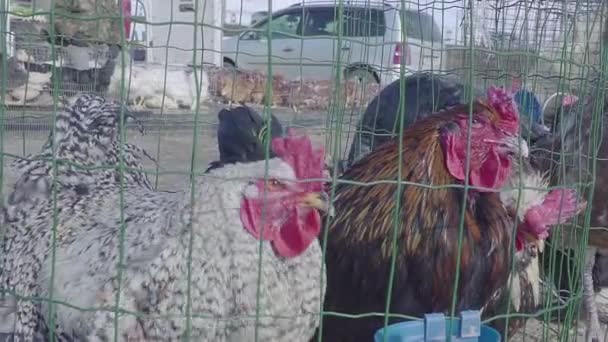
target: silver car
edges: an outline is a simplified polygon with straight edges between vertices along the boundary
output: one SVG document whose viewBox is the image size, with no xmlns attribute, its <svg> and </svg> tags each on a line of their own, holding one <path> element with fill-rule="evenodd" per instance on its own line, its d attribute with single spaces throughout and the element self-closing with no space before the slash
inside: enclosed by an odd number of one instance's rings
<svg viewBox="0 0 608 342">
<path fill-rule="evenodd" d="M 366 78 L 385 85 L 399 78 L 400 63 L 404 62 L 406 74 L 417 71 L 430 70 L 437 72 L 441 71 L 441 31 L 430 15 L 413 10 L 402 10 L 387 3 L 347 2 L 340 10 L 335 2 L 307 2 L 303 4 L 296 4 L 273 13 L 271 22 L 266 18 L 259 20 L 241 34 L 223 38 L 222 51 L 224 65 L 266 72 L 270 61 L 273 74 L 280 74 L 288 79 L 327 80 L 335 78 L 337 65 L 345 78 Z M 405 18 L 406 30 L 405 44 L 403 44 L 401 18 L 402 14 Z M 271 25 L 271 41 L 267 35 L 269 21 Z M 340 22 L 342 26 L 342 36 L 339 40 Z M 272 52 L 269 59 L 269 44 Z"/>
</svg>

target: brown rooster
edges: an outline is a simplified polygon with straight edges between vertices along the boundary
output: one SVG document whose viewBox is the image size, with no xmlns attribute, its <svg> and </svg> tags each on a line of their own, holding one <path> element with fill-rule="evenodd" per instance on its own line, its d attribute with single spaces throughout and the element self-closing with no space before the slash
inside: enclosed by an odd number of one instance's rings
<svg viewBox="0 0 608 342">
<path fill-rule="evenodd" d="M 533 206 L 524 216 L 507 209 L 497 190 L 510 180 L 515 154 L 519 153 L 520 141 L 518 137 L 519 117 L 512 98 L 501 89 L 489 88 L 487 101 L 474 101 L 470 131 L 470 152 L 467 156 L 469 126 L 468 107 L 461 105 L 421 120 L 403 131 L 403 139 L 389 141 L 355 163 L 340 179 L 374 184 L 363 186 L 340 182 L 335 189 L 335 216 L 328 229 L 326 240 L 327 290 L 324 307 L 325 313 L 321 333 L 324 341 L 372 341 L 374 333 L 383 326 L 387 294 L 392 284 L 389 313 L 419 317 L 428 312 L 449 312 L 457 273 L 460 273 L 455 310 L 481 309 L 485 312 L 495 312 L 507 288 L 511 270 L 513 234 L 517 215 L 521 220 L 517 232 L 518 249 L 526 247 L 525 242 L 546 238 L 548 225 L 557 222 L 555 208 L 561 203 L 562 191 L 556 190 L 541 203 Z M 573 192 L 566 192 L 563 203 L 561 219 L 570 218 L 580 210 Z M 393 235 L 397 240 L 394 280 L 389 284 L 393 252 L 392 243 Z M 458 266 L 460 221 L 464 205 L 461 258 Z M 464 188 L 448 185 L 464 183 L 466 178 L 472 187 L 465 195 Z M 402 181 L 408 182 L 399 189 L 396 183 L 400 171 Z M 332 313 L 368 316 L 354 318 L 337 316 Z M 395 228 L 395 213 L 398 209 L 398 222 Z M 466 174 L 468 156 L 470 172 Z M 401 199 L 397 201 L 397 190 Z"/>
</svg>

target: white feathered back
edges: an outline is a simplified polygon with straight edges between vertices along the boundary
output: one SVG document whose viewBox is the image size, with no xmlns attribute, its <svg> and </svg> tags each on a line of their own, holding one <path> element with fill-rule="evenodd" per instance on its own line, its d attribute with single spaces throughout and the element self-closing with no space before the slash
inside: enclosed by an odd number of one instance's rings
<svg viewBox="0 0 608 342">
<path fill-rule="evenodd" d="M 126 65 L 124 86 L 128 99 L 132 101 L 143 98 L 147 107 L 159 108 L 163 102 L 163 94 L 165 95 L 164 104 L 167 109 L 176 109 L 180 106 L 194 108 L 197 100 L 196 91 L 197 90 L 194 72 L 196 70 L 200 87 L 200 101 L 207 100 L 209 83 L 207 73 L 202 69 L 194 69 L 188 66 L 182 66 L 158 64 L 134 64 Z M 122 91 L 121 81 L 123 72 L 121 63 L 118 63 L 112 76 L 108 92 L 111 97 L 120 98 Z"/>
</svg>

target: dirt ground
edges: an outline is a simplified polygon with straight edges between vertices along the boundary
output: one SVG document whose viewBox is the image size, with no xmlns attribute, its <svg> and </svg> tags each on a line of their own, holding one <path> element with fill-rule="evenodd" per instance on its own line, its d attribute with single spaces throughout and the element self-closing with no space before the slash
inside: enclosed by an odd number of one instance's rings
<svg viewBox="0 0 608 342">
<path fill-rule="evenodd" d="M 217 114 L 221 107 L 217 105 L 202 107 L 199 112 L 197 136 L 195 145 L 194 115 L 182 112 L 165 114 L 160 120 L 158 116 L 141 116 L 140 118 L 146 130 L 144 135 L 133 129 L 128 130 L 127 141 L 142 147 L 158 160 L 158 190 L 171 190 L 187 185 L 193 157 L 193 147 L 196 146 L 196 156 L 195 163 L 197 172 L 203 172 L 209 163 L 219 157 L 216 138 Z M 4 130 L 4 153 L 21 156 L 37 152 L 48 137 L 50 118 L 48 113 L 26 113 L 10 112 L 6 117 L 12 128 Z M 290 109 L 273 109 L 273 114 L 280 119 L 285 128 L 290 127 L 305 131 L 317 144 L 325 145 L 327 136 L 326 114 L 317 112 L 307 113 L 296 113 Z M 342 139 L 338 146 L 348 146 L 349 142 L 345 140 L 348 132 L 354 130 L 353 114 L 339 120 L 344 122 L 342 129 L 345 133 L 339 135 Z M 145 167 L 150 171 L 149 175 L 151 180 L 155 179 L 156 167 L 153 163 L 146 163 Z M 14 182 L 5 166 L 4 188 Z M 3 165 L 10 163 L 14 158 L 5 155 Z M 337 131 L 335 125 L 331 130 Z M 264 109 L 259 108 L 260 114 Z M 25 120 L 21 119 L 25 115 Z"/>
<path fill-rule="evenodd" d="M 218 157 L 216 136 L 217 116 L 220 106 L 213 105 L 204 107 L 200 110 L 198 135 L 194 144 L 193 114 L 175 113 L 164 115 L 161 121 L 157 115 L 141 119 L 148 132 L 143 136 L 135 130 L 129 130 L 127 140 L 144 148 L 158 160 L 158 190 L 172 190 L 183 189 L 188 186 L 194 145 L 196 147 L 195 170 L 202 173 L 210 162 Z M 289 109 L 274 109 L 273 113 L 287 126 L 303 129 L 312 137 L 314 142 L 325 146 L 330 154 L 343 156 L 352 139 L 348 133 L 354 131 L 357 113 L 347 113 L 344 117 L 328 120 L 327 112 L 296 113 Z M 48 116 L 48 114 L 28 115 L 39 121 L 38 129 L 32 130 L 32 123 L 28 129 L 12 129 L 4 131 L 4 152 L 20 156 L 38 151 L 48 136 L 48 125 L 37 115 Z M 544 323 L 530 318 L 524 331 L 520 332 L 512 341 L 558 341 L 555 332 L 566 328 L 555 324 L 548 324 L 548 337 L 543 339 Z M 6 166 L 13 158 L 5 157 L 3 163 L 4 167 L 3 192 L 9 191 L 14 181 Z M 608 317 L 608 290 L 604 290 L 598 297 L 603 317 Z M 150 162 L 145 166 L 150 172 L 150 180 L 156 181 L 156 165 Z M 578 324 L 578 341 L 584 341 L 584 333 L 583 324 Z M 10 121 L 23 115 L 23 113 L 10 113 L 6 116 Z M 329 134 L 338 130 L 338 126 L 342 130 L 342 134 Z M 332 127 L 329 131 L 326 127 Z M 338 146 L 337 150 L 332 146 Z"/>
</svg>

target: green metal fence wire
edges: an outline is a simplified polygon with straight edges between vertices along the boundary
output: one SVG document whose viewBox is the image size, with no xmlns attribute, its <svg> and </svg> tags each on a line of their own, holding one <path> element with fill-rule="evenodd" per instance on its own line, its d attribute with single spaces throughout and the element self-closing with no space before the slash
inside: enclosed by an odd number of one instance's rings
<svg viewBox="0 0 608 342">
<path fill-rule="evenodd" d="M 458 59 L 460 65 L 453 68 L 443 68 L 441 72 L 458 76 L 466 83 L 466 96 L 470 102 L 474 97 L 473 84 L 487 84 L 507 85 L 510 78 L 522 78 L 522 84 L 551 93 L 578 90 L 578 94 L 593 94 L 598 100 L 593 115 L 593 125 L 590 140 L 592 158 L 583 161 L 581 156 L 573 156 L 572 163 L 589 163 L 590 175 L 581 175 L 578 185 L 579 189 L 589 188 L 587 202 L 591 203 L 597 170 L 597 149 L 603 138 L 602 126 L 607 65 L 607 49 L 596 34 L 604 21 L 605 4 L 579 1 L 557 2 L 547 12 L 559 13 L 559 29 L 550 42 L 545 41 L 549 27 L 549 19 L 543 20 L 541 2 L 529 1 L 516 2 L 503 0 L 491 1 L 432 1 L 427 3 L 402 0 L 397 4 L 400 8 L 420 12 L 432 9 L 431 19 L 435 23 L 440 13 L 455 8 L 461 8 L 463 15 L 463 44 L 457 48 L 447 46 L 444 39 L 433 42 L 432 53 L 438 52 L 442 67 Z M 273 36 L 277 35 L 272 26 L 273 18 L 269 16 L 267 25 L 261 30 L 267 37 L 267 49 L 263 55 L 266 65 L 265 98 L 262 112 L 266 126 L 271 127 L 271 113 L 277 114 L 292 126 L 306 128 L 308 133 L 319 133 L 321 140 L 334 159 L 341 159 L 356 128 L 356 124 L 365 107 L 365 103 L 357 108 L 344 105 L 347 94 L 340 91 L 346 79 L 352 79 L 353 61 L 386 61 L 385 51 L 377 47 L 392 44 L 384 39 L 379 43 L 369 37 L 374 21 L 372 17 L 362 18 L 357 22 L 349 19 L 347 11 L 350 1 L 335 0 L 334 23 L 336 29 L 333 36 L 331 69 L 332 95 L 327 97 L 328 107 L 320 113 L 301 113 L 293 114 L 287 109 L 271 108 L 273 89 L 272 83 L 275 62 L 290 63 L 305 77 L 305 66 L 312 62 L 321 63 L 327 61 L 311 61 L 306 59 L 304 48 L 307 42 L 315 39 L 302 32 L 298 35 L 281 33 L 281 35 L 299 40 L 300 57 L 296 61 L 283 59 L 273 47 Z M 195 66 L 196 106 L 187 113 L 189 129 L 178 132 L 177 140 L 184 138 L 186 130 L 190 139 L 181 145 L 191 147 L 191 154 L 179 162 L 190 166 L 185 170 L 164 170 L 163 161 L 172 166 L 178 161 L 168 155 L 166 144 L 171 144 L 170 121 L 177 120 L 177 114 L 174 119 L 164 109 L 166 94 L 162 95 L 161 107 L 157 116 L 164 119 L 160 121 L 156 136 L 146 138 L 149 145 L 155 147 L 157 164 L 147 170 L 155 179 L 155 187 L 173 189 L 183 187 L 178 178 L 185 184 L 184 177 L 188 176 L 191 205 L 200 200 L 195 195 L 197 183 L 196 176 L 201 174 L 200 164 L 214 157 L 208 154 L 201 156 L 201 150 L 215 150 L 213 135 L 217 106 L 201 102 L 202 75 L 206 68 L 197 62 L 204 51 L 222 52 L 206 46 L 199 46 L 199 38 L 209 30 L 223 30 L 223 27 L 203 22 L 210 2 L 193 0 L 194 14 L 192 22 L 175 21 L 173 9 L 177 6 L 176 0 L 171 0 L 170 21 L 154 21 L 147 17 L 145 24 L 149 27 L 168 26 L 168 33 L 164 42 L 164 59 L 168 60 L 174 35 L 172 30 L 175 25 L 191 25 L 195 28 L 192 40 L 192 62 Z M 507 307 L 506 314 L 488 319 L 485 323 L 502 317 L 508 319 L 519 317 L 534 317 L 544 322 L 541 331 L 529 331 L 525 326 L 515 338 L 524 340 L 565 341 L 574 339 L 577 334 L 571 331 L 578 320 L 581 292 L 580 277 L 571 277 L 573 293 L 568 300 L 558 305 L 549 300 L 544 300 L 542 309 L 536 314 L 512 314 Z M 5 131 L 10 119 L 18 114 L 25 126 L 26 117 L 35 117 L 24 107 L 16 110 L 2 105 L 0 109 L 0 151 L 3 157 L 0 161 L 0 194 L 11 182 L 5 178 L 4 157 L 13 158 L 16 154 L 27 155 L 30 137 L 26 137 L 27 127 L 18 128 L 18 133 Z M 580 275 L 587 243 L 591 211 L 589 207 L 582 221 L 573 223 L 582 229 L 582 236 L 576 237 L 573 229 L 565 234 L 556 235 L 553 241 L 556 245 L 568 240 L 577 242 L 574 269 L 570 269 L 563 260 L 557 261 L 556 249 L 552 249 L 548 266 L 541 262 L 540 268 L 549 270 L 545 278 L 551 278 L 553 273 L 567 272 Z M 319 303 L 319 317 L 330 315 L 346 317 L 359 317 L 379 315 L 384 317 L 384 326 L 388 325 L 390 317 L 414 318 L 401 315 L 391 314 L 390 301 L 395 275 L 395 266 L 398 247 L 397 239 L 400 225 L 400 211 L 396 210 L 393 216 L 391 273 L 387 274 L 390 283 L 384 312 L 372 313 L 354 316 L 336 312 L 323 312 L 323 303 Z M 55 246 L 57 235 L 57 184 L 53 185 L 52 199 L 55 204 L 52 229 L 53 233 L 50 260 L 52 267 L 48 298 L 23 298 L 24 300 L 45 301 L 49 303 L 50 330 L 49 339 L 53 335 L 55 326 L 54 315 L 57 305 L 75 306 L 56 300 L 53 295 L 53 285 L 55 274 Z M 394 183 L 397 187 L 394 200 L 398 209 L 403 201 L 401 187 L 413 184 L 403 180 L 401 175 L 403 143 L 399 138 L 398 180 L 364 184 L 339 179 L 337 164 L 333 169 L 332 184 L 345 183 L 360 186 L 382 183 Z M 193 236 L 191 231 L 188 260 L 186 260 L 188 285 L 185 313 L 186 329 L 186 338 L 190 339 L 192 331 L 192 318 L 201 316 L 192 310 L 191 279 L 196 270 L 192 269 Z M 400 10 L 400 23 L 401 41 L 421 49 L 417 60 L 424 60 L 427 46 L 411 42 L 410 30 L 423 27 L 421 16 L 415 24 L 406 10 Z M 132 63 L 124 49 L 119 56 L 121 62 L 121 114 L 125 112 L 130 90 Z M 0 38 L 2 56 L 7 56 L 9 18 L 28 17 L 28 14 L 19 13 L 9 10 L 9 0 L 1 0 L 2 11 L 0 23 L 4 31 Z M 399 73 L 401 77 L 401 93 L 399 104 L 398 137 L 402 138 L 405 122 L 405 107 L 409 102 L 405 89 L 404 77 L 408 72 L 405 58 L 401 58 Z M 119 285 L 112 308 L 75 308 L 83 311 L 108 310 L 114 313 L 115 341 L 119 341 L 118 326 L 121 315 L 143 315 L 143 313 L 129 312 L 120 306 L 121 302 Z M 357 24 L 366 29 L 358 43 L 364 46 L 357 56 L 342 53 L 343 44 L 355 41 L 344 30 L 352 30 Z M 124 276 L 124 236 L 126 228 L 124 214 L 121 210 L 120 220 L 119 259 L 116 264 L 116 276 L 120 285 Z M 256 311 L 256 330 L 252 340 L 259 341 L 258 325 L 262 310 L 260 304 L 262 277 L 262 240 L 259 245 Z M 491 46 L 480 46 L 476 34 L 492 25 L 494 33 L 520 37 L 506 41 L 495 39 Z M 125 168 L 122 152 L 125 143 L 130 137 L 122 114 L 120 124 L 120 141 L 121 151 L 119 165 L 115 165 L 123 175 Z M 53 106 L 41 111 L 51 117 L 49 127 L 54 132 L 54 123 L 60 100 L 58 92 L 53 91 Z M 59 19 L 54 5 L 49 12 L 36 14 L 47 16 L 50 37 L 55 37 L 54 23 Z M 245 0 L 241 0 L 239 11 L 238 33 L 249 31 L 243 20 Z M 457 316 L 456 308 L 459 274 L 456 274 L 450 316 Z M 513 44 L 527 39 L 529 27 L 533 21 L 536 37 L 522 48 Z M 264 142 L 267 169 L 270 153 L 270 130 L 266 128 Z M 557 312 L 565 309 L 565 315 L 561 324 L 549 324 L 549 319 Z M 460 219 L 458 249 L 462 250 L 465 205 Z M 589 7 L 596 13 L 591 20 L 587 20 L 583 31 L 579 21 L 576 26 L 569 22 L 590 16 Z M 375 75 L 363 68 L 362 83 L 375 82 Z M 322 127 L 312 127 L 307 116 L 321 116 Z M 110 17 L 83 17 L 67 14 L 71 19 L 88 20 L 106 20 Z M 441 36 L 447 36 L 445 14 L 441 14 L 440 26 Z M 124 180 L 121 176 L 120 187 L 120 207 L 124 208 Z M 238 68 L 241 61 L 240 56 L 249 52 L 241 52 L 239 42 L 234 62 Z M 494 12 L 489 18 L 477 14 L 489 5 Z M 168 63 L 165 63 L 163 85 L 165 89 L 171 87 L 167 79 Z M 510 19 L 503 13 L 517 7 L 516 19 Z M 53 88 L 58 90 L 64 86 L 60 78 L 54 77 Z M 54 65 L 58 51 L 54 45 L 50 45 L 50 52 Z M 275 2 L 269 0 L 267 4 L 268 13 L 278 9 Z M 125 39 L 124 28 L 121 24 L 121 46 L 130 46 Z M 55 183 L 57 176 L 57 166 L 61 161 L 52 158 Z M 1 67 L 2 75 L 8 75 L 7 62 L 4 57 Z M 363 85 L 354 94 L 362 98 L 367 94 Z M 551 291 L 550 284 L 544 284 L 544 298 L 548 298 Z M 325 282 L 325 268 L 323 264 L 319 274 L 321 281 Z M 7 89 L 8 79 L 4 77 L 0 80 L 3 89 Z M 579 32 L 584 32 L 584 41 L 575 41 Z M 0 92 L 1 102 L 6 103 L 7 92 Z M 443 187 L 424 184 L 414 185 L 439 189 Z M 301 15 L 303 23 L 307 14 L 303 6 Z M 124 20 L 124 13 L 120 12 L 114 18 Z M 18 150 L 9 146 L 10 152 L 6 151 L 7 145 L 19 145 Z M 565 179 L 565 163 L 561 168 L 561 175 Z M 464 190 L 471 189 L 467 179 L 464 185 Z M 335 187 L 332 187 L 330 198 L 335 198 Z M 469 114 L 469 127 L 472 121 L 472 107 Z M 513 61 L 519 61 L 518 69 L 513 67 Z M 577 109 L 580 113 L 583 109 L 582 100 Z M 325 254 L 327 234 L 322 249 Z M 460 252 L 456 261 L 457 266 L 461 261 Z M 467 149 L 475 143 L 469 139 Z M 596 42 L 600 52 L 595 56 Z M 566 157 L 561 150 L 560 156 L 564 161 Z M 303 76 L 299 81 L 301 87 L 304 83 Z M 518 23 L 523 28 L 517 33 Z M 318 330 L 323 330 L 322 319 Z M 381 65 L 374 67 L 385 68 L 390 66 Z M 264 221 L 266 208 L 261 215 Z M 163 178 L 168 180 L 160 186 Z M 470 167 L 468 159 L 465 169 Z M 511 271 L 516 268 L 512 262 Z M 532 13 L 536 13 L 536 18 L 532 18 Z M 429 96 L 421 93 L 416 96 Z M 19 296 L 18 292 L 9 294 Z M 5 295 L 6 289 L 0 289 Z M 579 48 L 582 43 L 583 53 Z M 458 49 L 462 54 L 455 54 Z M 495 62 L 492 66 L 488 61 Z"/>
</svg>

